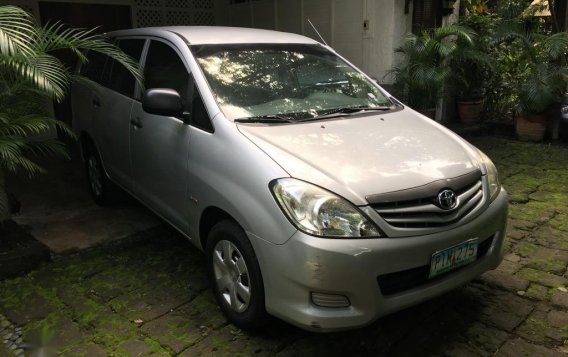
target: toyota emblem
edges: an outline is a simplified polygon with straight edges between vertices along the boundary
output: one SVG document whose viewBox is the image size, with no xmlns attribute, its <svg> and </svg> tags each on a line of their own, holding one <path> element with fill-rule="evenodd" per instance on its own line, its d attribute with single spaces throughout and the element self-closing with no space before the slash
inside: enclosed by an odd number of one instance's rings
<svg viewBox="0 0 568 357">
<path fill-rule="evenodd" d="M 454 191 L 453 191 L 449 189 L 445 189 L 438 194 L 437 199 L 438 206 L 446 210 L 451 210 L 457 206 L 457 196 Z"/>
</svg>

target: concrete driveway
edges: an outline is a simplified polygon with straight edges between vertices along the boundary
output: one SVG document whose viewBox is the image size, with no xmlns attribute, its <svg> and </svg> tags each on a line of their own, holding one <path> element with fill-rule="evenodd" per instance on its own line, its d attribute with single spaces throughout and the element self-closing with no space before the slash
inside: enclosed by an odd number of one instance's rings
<svg viewBox="0 0 568 357">
<path fill-rule="evenodd" d="M 0 282 L 0 347 L 0 354 L 30 355 L 39 348 L 69 356 L 224 355 L 260 356 L 411 355 L 474 356 L 552 356 L 568 354 L 568 148 L 564 146 L 524 143 L 498 138 L 472 139 L 471 141 L 495 160 L 511 199 L 506 259 L 500 267 L 461 288 L 426 303 L 386 317 L 369 326 L 350 332 L 321 335 L 304 332 L 275 319 L 264 330 L 253 333 L 242 331 L 227 322 L 216 305 L 209 291 L 201 253 L 132 199 L 113 209 L 101 209 L 90 204 L 79 161 L 50 163 L 50 174 L 36 179 L 30 184 L 20 180 L 13 181 L 24 206 L 24 212 L 16 219 L 57 253 L 55 261 L 24 277 Z"/>
</svg>

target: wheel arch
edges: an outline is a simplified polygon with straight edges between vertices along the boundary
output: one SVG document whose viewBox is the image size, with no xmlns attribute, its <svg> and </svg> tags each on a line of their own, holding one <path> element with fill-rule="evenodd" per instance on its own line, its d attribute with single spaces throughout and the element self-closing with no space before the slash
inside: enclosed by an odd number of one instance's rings
<svg viewBox="0 0 568 357">
<path fill-rule="evenodd" d="M 224 210 L 215 206 L 208 206 L 202 213 L 199 222 L 199 241 L 201 249 L 204 251 L 206 250 L 206 246 L 209 233 L 214 226 L 219 222 L 226 220 L 231 220 L 235 222 L 242 227 L 235 218 L 228 213 Z"/>
<path fill-rule="evenodd" d="M 92 149 L 96 149 L 96 145 L 93 138 L 91 136 L 88 132 L 84 131 L 83 130 L 80 134 L 79 138 L 81 154 L 81 158 L 86 161 L 86 156 L 85 156 L 88 151 Z"/>
</svg>

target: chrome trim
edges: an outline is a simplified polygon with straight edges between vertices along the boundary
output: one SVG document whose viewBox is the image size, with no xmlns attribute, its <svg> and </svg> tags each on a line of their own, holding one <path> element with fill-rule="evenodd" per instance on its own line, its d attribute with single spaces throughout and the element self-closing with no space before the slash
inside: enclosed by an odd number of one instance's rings
<svg viewBox="0 0 568 357">
<path fill-rule="evenodd" d="M 484 202 L 483 198 L 484 194 L 482 180 L 478 179 L 477 181 L 461 187 L 456 186 L 457 196 L 457 206 L 449 211 L 439 207 L 435 204 L 436 194 L 429 197 L 414 197 L 414 199 L 401 202 L 387 202 L 372 205 L 373 209 L 381 216 L 384 221 L 395 228 L 416 229 L 421 229 L 435 227 L 444 227 L 456 222 L 468 216 L 471 212 L 480 208 Z M 461 182 L 467 182 L 465 179 Z"/>
<path fill-rule="evenodd" d="M 437 195 L 442 189 L 449 188 L 455 191 L 458 191 L 462 188 L 480 179 L 481 175 L 481 170 L 475 170 L 475 171 L 453 178 L 434 181 L 425 185 L 411 188 L 403 190 L 384 193 L 371 195 L 365 197 L 368 202 L 372 205 L 375 204 L 394 202 L 408 201 L 423 197 L 432 197 Z"/>
</svg>

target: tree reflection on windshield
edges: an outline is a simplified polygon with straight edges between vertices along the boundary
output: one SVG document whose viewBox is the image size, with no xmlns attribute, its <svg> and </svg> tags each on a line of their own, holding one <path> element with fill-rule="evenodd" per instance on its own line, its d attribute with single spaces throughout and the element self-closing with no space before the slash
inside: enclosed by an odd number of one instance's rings
<svg viewBox="0 0 568 357">
<path fill-rule="evenodd" d="M 340 108 L 385 106 L 391 104 L 376 86 L 338 57 L 321 46 L 284 44 L 285 45 L 240 45 L 213 45 L 193 46 L 192 49 L 209 82 L 218 103 L 227 117 L 231 119 L 278 115 L 299 119 L 313 117 L 331 110 Z"/>
</svg>

